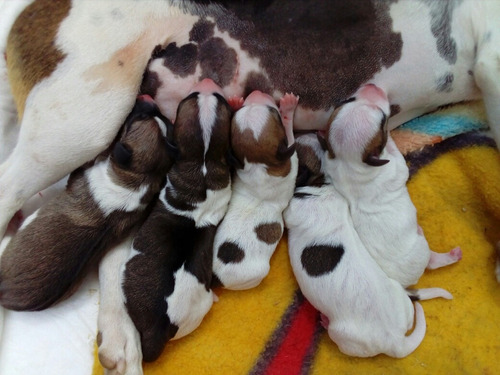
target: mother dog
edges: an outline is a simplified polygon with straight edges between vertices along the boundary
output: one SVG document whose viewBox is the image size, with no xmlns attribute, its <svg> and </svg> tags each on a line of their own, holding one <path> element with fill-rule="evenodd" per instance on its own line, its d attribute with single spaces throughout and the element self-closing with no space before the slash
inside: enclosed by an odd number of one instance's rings
<svg viewBox="0 0 500 375">
<path fill-rule="evenodd" d="M 301 102 L 295 114 L 294 123 L 297 129 L 324 128 L 335 105 L 353 94 L 359 86 L 368 82 L 376 84 L 388 93 L 392 112 L 391 127 L 447 103 L 483 97 L 496 140 L 500 142 L 500 2 L 467 0 L 386 0 L 327 1 L 315 0 L 292 2 L 284 0 L 250 1 L 125 0 L 104 1 L 36 0 L 18 16 L 10 32 L 6 49 L 7 67 L 12 91 L 21 121 L 18 143 L 8 158 L 0 167 L 0 237 L 14 214 L 28 198 L 92 158 L 109 145 L 132 107 L 138 91 L 150 94 L 162 103 L 162 110 L 172 121 L 178 104 L 195 81 L 208 77 L 219 83 L 227 97 L 234 95 L 243 96 L 256 88 L 277 98 L 290 91 L 300 96 Z M 140 87 L 148 61 L 153 53 L 161 54 L 164 63 L 149 68 L 147 74 L 161 75 L 163 84 Z"/>
</svg>

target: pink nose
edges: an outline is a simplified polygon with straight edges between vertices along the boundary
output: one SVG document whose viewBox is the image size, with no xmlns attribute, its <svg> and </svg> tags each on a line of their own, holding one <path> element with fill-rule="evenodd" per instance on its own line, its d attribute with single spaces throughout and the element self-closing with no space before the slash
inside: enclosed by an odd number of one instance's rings
<svg viewBox="0 0 500 375">
<path fill-rule="evenodd" d="M 199 82 L 192 88 L 191 93 L 194 92 L 199 92 L 205 94 L 218 93 L 222 95 L 223 95 L 223 92 L 220 86 L 217 85 L 212 79 L 206 78 Z"/>
<path fill-rule="evenodd" d="M 387 95 L 382 89 L 377 86 L 373 84 L 367 84 L 360 89 L 357 95 L 360 98 L 368 100 L 372 102 L 387 101 Z"/>
<path fill-rule="evenodd" d="M 276 105 L 275 101 L 270 95 L 263 93 L 259 90 L 255 90 L 249 94 L 245 100 L 244 105 L 258 104 L 275 106 Z"/>
</svg>

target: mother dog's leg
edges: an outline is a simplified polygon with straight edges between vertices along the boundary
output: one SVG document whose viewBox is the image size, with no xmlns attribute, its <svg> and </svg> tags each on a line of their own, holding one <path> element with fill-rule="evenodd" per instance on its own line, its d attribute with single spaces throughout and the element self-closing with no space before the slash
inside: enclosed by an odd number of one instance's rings
<svg viewBox="0 0 500 375">
<path fill-rule="evenodd" d="M 98 331 L 99 359 L 103 367 L 107 368 L 106 375 L 142 375 L 142 354 L 139 334 L 128 314 L 124 303 L 125 299 L 122 287 L 122 277 L 125 265 L 130 255 L 132 247 L 132 235 L 130 237 L 114 248 L 110 250 L 100 262 L 99 270 L 100 302 L 98 317 Z"/>
<path fill-rule="evenodd" d="M 0 164 L 4 161 L 13 149 L 17 138 L 18 127 L 16 126 L 17 118 L 17 114 L 14 102 L 8 81 L 6 61 L 6 47 L 8 34 L 10 29 L 16 18 L 26 5 L 33 0 L 28 0 L 10 1 L 0 0 Z"/>
<path fill-rule="evenodd" d="M 77 77 L 66 74 L 43 82 L 33 89 L 28 99 L 17 144 L 7 160 L 4 169 L 0 168 L 0 237 L 2 236 L 10 219 L 29 197 L 57 181 L 101 152 L 111 143 L 134 102 L 137 88 L 132 86 L 129 90 L 110 90 L 104 94 L 95 94 L 88 86 L 78 84 Z M 79 92 L 79 95 L 66 96 L 67 87 L 62 87 L 57 80 L 72 81 L 75 87 L 68 88 L 74 93 Z"/>
</svg>

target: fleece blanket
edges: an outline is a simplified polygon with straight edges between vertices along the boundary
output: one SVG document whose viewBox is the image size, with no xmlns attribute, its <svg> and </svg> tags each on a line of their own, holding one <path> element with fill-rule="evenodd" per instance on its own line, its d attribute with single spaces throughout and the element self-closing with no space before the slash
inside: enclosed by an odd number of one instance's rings
<svg viewBox="0 0 500 375">
<path fill-rule="evenodd" d="M 363 359 L 350 357 L 341 353 L 320 324 L 318 313 L 300 293 L 288 260 L 286 233 L 272 258 L 270 275 L 257 287 L 246 291 L 215 290 L 219 299 L 196 331 L 182 339 L 169 342 L 159 360 L 144 365 L 145 375 L 170 374 L 354 374 L 493 374 L 499 372 L 500 338 L 500 287 L 495 278 L 495 244 L 500 238 L 500 158 L 494 142 L 488 134 L 482 102 L 459 104 L 418 118 L 394 130 L 392 135 L 407 159 L 411 174 L 407 187 L 418 212 L 418 218 L 432 250 L 444 253 L 457 246 L 461 246 L 464 258 L 458 263 L 441 269 L 425 272 L 416 287 L 443 287 L 453 294 L 454 300 L 436 299 L 422 302 L 427 322 L 427 333 L 423 342 L 415 352 L 403 359 L 393 359 L 384 355 Z M 103 374 L 96 355 L 92 374 Z"/>
</svg>

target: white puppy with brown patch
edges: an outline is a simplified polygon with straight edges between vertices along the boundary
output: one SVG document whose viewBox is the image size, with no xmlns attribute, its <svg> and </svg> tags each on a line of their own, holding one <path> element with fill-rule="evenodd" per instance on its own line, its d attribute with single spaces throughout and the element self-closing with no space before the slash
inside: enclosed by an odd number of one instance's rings
<svg viewBox="0 0 500 375">
<path fill-rule="evenodd" d="M 232 122 L 232 149 L 237 167 L 232 183 L 232 196 L 226 215 L 217 230 L 214 242 L 214 256 L 213 261 L 214 285 L 220 284 L 229 289 L 247 289 L 257 286 L 268 273 L 270 268 L 269 262 L 283 233 L 283 222 L 282 213 L 292 196 L 297 172 L 297 158 L 295 153 L 292 118 L 299 99 L 292 94 L 287 94 L 281 99 L 279 109 L 272 97 L 259 91 L 254 91 L 245 100 L 242 108 L 237 111 Z"/>
<path fill-rule="evenodd" d="M 459 246 L 448 253 L 437 253 L 430 250 L 422 230 L 418 225 L 416 209 L 412 202 L 406 187 L 409 172 L 404 158 L 388 133 L 387 120 L 389 113 L 389 104 L 386 94 L 375 85 L 365 85 L 354 96 L 335 110 L 328 132 L 324 165 L 326 175 L 340 193 L 347 199 L 355 228 L 368 251 L 390 278 L 398 281 L 405 287 L 416 283 L 426 268 L 433 269 L 457 262 L 463 256 Z"/>
<path fill-rule="evenodd" d="M 421 306 L 417 301 L 414 308 L 411 300 L 426 299 L 438 297 L 453 298 L 446 290 L 435 288 L 406 291 L 400 283 L 388 277 L 371 257 L 354 229 L 347 201 L 338 193 L 333 185 L 324 183 L 319 160 L 322 149 L 312 136 L 297 137 L 297 149 L 301 172 L 297 179 L 298 184 L 293 197 L 284 213 L 285 224 L 288 229 L 288 246 L 290 259 L 295 276 L 304 295 L 323 315 L 322 321 L 330 337 L 338 346 L 341 352 L 352 356 L 369 357 L 383 353 L 393 357 L 405 357 L 415 350 L 424 338 L 426 330 L 425 316 Z M 415 327 L 410 336 L 405 335 L 413 326 L 415 320 Z"/>
</svg>

